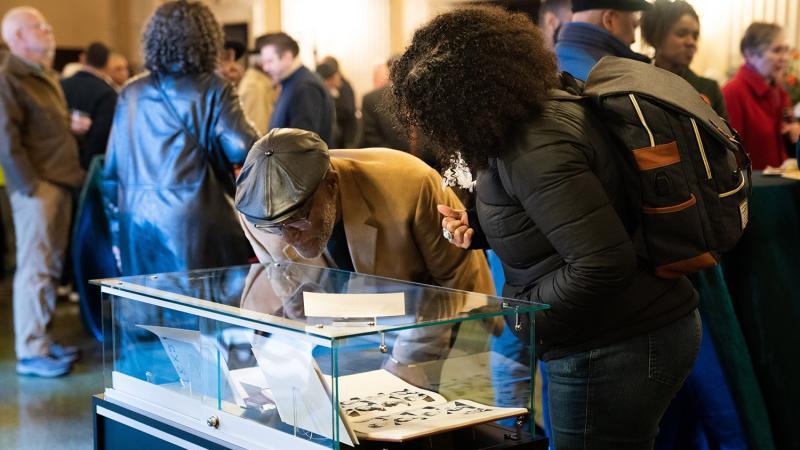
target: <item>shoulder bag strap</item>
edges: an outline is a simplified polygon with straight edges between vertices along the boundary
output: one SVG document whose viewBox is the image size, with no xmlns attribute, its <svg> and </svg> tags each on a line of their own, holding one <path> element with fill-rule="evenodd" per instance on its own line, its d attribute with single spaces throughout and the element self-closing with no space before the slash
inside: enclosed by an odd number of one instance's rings
<svg viewBox="0 0 800 450">
<path fill-rule="evenodd" d="M 224 168 L 230 164 L 224 160 L 224 156 L 220 156 L 221 160 L 216 160 L 215 155 L 210 154 L 207 148 L 200 143 L 198 138 L 187 126 L 181 118 L 164 90 L 160 80 L 154 72 L 152 75 L 153 82 L 168 110 L 172 115 L 181 125 L 188 139 L 201 150 L 205 159 L 209 163 L 212 172 L 221 184 L 226 196 L 233 197 L 235 193 L 235 179 L 233 173 L 225 171 L 221 167 L 217 168 L 212 160 L 215 160 L 217 164 L 222 164 Z"/>
<path fill-rule="evenodd" d="M 203 150 L 207 150 L 204 146 L 200 144 L 199 140 L 187 126 L 178 114 L 172 103 L 164 90 L 160 80 L 154 72 L 152 76 L 153 83 L 156 87 L 165 105 L 172 116 L 179 122 L 188 138 L 192 141 L 192 143 Z"/>
</svg>

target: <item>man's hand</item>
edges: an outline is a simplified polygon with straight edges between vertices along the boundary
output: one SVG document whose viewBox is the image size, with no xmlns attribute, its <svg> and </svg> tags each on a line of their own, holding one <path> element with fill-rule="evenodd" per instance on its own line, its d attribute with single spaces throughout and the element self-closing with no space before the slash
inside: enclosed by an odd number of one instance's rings
<svg viewBox="0 0 800 450">
<path fill-rule="evenodd" d="M 70 123 L 71 131 L 77 136 L 82 136 L 87 133 L 90 128 L 92 124 L 92 121 L 88 114 L 77 110 L 73 110 L 71 114 L 71 125 Z"/>
<path fill-rule="evenodd" d="M 469 249 L 471 245 L 474 233 L 474 229 L 469 227 L 467 211 L 453 209 L 448 206 L 439 204 L 436 209 L 443 215 L 442 223 L 443 235 L 449 233 L 451 238 L 449 240 L 451 244 L 464 249 Z"/>
</svg>

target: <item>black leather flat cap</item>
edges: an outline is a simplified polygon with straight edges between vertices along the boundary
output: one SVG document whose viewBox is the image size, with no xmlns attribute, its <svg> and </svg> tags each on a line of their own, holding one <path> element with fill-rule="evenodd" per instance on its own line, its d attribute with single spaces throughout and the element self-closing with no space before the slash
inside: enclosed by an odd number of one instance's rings
<svg viewBox="0 0 800 450">
<path fill-rule="evenodd" d="M 285 128 L 271 130 L 268 134 L 257 141 L 250 150 L 237 181 L 235 200 L 235 206 L 250 222 L 259 225 L 275 225 L 289 218 L 305 204 L 315 192 L 330 166 L 330 159 L 327 145 L 316 133 L 298 129 Z"/>
</svg>

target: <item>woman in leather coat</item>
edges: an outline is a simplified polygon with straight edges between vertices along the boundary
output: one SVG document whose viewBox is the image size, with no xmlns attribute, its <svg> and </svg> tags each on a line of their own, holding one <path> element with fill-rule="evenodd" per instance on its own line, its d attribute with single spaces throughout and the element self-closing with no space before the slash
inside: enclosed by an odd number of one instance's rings
<svg viewBox="0 0 800 450">
<path fill-rule="evenodd" d="M 120 94 L 107 151 L 104 189 L 109 206 L 115 243 L 118 247 L 122 273 L 126 275 L 197 269 L 247 263 L 251 251 L 236 218 L 229 196 L 234 192 L 233 175 L 234 165 L 241 164 L 258 136 L 242 112 L 234 87 L 215 74 L 223 39 L 220 27 L 210 10 L 200 2 L 173 1 L 161 5 L 149 20 L 143 38 L 145 64 L 149 72 L 128 82 Z"/>
<path fill-rule="evenodd" d="M 648 263 L 639 258 L 631 235 L 637 225 L 624 186 L 619 155 L 601 121 L 579 96 L 580 85 L 568 76 L 557 77 L 554 56 L 545 48 L 540 31 L 524 16 L 493 8 L 467 8 L 443 14 L 416 31 L 410 46 L 391 69 L 392 91 L 397 102 L 397 118 L 434 145 L 441 159 L 457 169 L 462 159 L 476 177 L 476 216 L 440 206 L 446 238 L 463 247 L 483 241 L 495 251 L 503 263 L 506 280 L 503 295 L 549 304 L 550 309 L 536 315 L 536 355 L 543 360 L 549 377 L 548 392 L 554 447 L 558 449 L 652 449 L 661 416 L 691 370 L 701 340 L 696 294 L 687 278 L 657 279 Z"/>
</svg>

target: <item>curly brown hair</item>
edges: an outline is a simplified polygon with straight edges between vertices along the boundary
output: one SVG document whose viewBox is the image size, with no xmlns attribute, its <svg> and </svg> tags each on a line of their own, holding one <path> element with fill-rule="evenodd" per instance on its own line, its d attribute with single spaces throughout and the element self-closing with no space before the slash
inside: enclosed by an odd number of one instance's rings
<svg viewBox="0 0 800 450">
<path fill-rule="evenodd" d="M 485 167 L 489 157 L 501 155 L 516 124 L 539 114 L 551 88 L 557 85 L 557 68 L 553 54 L 546 48 L 539 29 L 523 14 L 511 13 L 496 7 L 470 7 L 442 14 L 416 31 L 408 49 L 391 67 L 390 77 L 393 96 L 396 103 L 395 114 L 400 123 L 430 143 L 440 160 L 446 164 L 452 163 L 457 151 L 472 169 Z"/>
<path fill-rule="evenodd" d="M 195 74 L 212 72 L 216 68 L 223 43 L 223 34 L 220 26 L 210 9 L 200 2 L 189 2 L 184 0 L 166 2 L 156 10 L 149 20 L 142 38 L 146 68 L 152 72 L 176 74 Z"/>
</svg>

